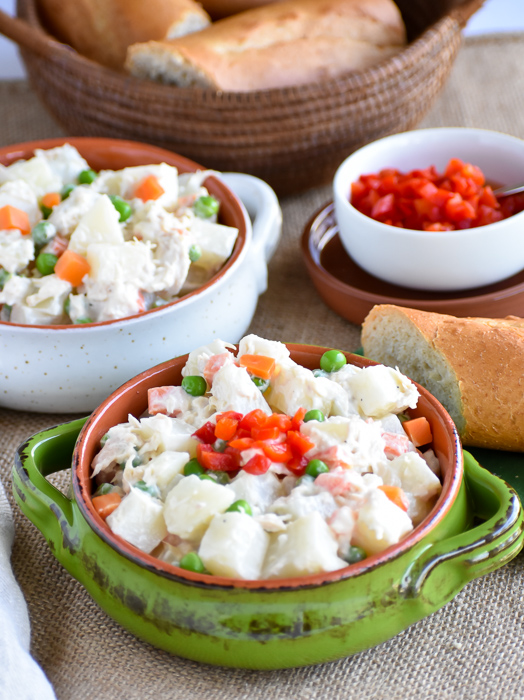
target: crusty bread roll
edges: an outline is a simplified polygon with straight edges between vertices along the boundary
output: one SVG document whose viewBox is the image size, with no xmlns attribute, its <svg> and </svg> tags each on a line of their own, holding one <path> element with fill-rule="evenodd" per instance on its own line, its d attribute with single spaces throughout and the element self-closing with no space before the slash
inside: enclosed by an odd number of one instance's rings
<svg viewBox="0 0 524 700">
<path fill-rule="evenodd" d="M 214 20 L 226 17 L 251 9 L 272 3 L 281 1 L 283 0 L 200 0 L 201 4 L 204 9 Z"/>
<path fill-rule="evenodd" d="M 509 316 L 505 319 L 473 318 L 462 318 L 388 305 L 377 305 L 368 314 L 362 328 L 362 343 L 365 355 L 369 358 L 394 367 L 425 387 L 443 404 L 450 414 L 465 445 L 505 450 L 524 451 L 524 319 Z"/>
<path fill-rule="evenodd" d="M 405 28 L 398 7 L 390 0 L 288 0 L 261 7 L 218 21 L 203 31 L 171 41 L 153 41 L 129 47 L 126 66 L 134 75 L 180 86 L 196 86 L 228 91 L 244 91 L 280 88 L 333 78 L 349 71 L 366 68 L 398 52 L 406 42 Z"/>
<path fill-rule="evenodd" d="M 39 12 L 46 27 L 60 40 L 68 44 L 87 57 L 111 68 L 122 69 L 125 61 L 127 48 L 130 44 L 156 39 L 173 38 L 204 28 L 210 24 L 210 18 L 198 3 L 191 0 L 38 0 Z"/>
</svg>

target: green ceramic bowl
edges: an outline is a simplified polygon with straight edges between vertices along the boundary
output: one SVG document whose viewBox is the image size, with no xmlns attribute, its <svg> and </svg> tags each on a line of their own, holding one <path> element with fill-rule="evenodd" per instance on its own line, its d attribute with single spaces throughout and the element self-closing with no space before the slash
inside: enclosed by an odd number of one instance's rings
<svg viewBox="0 0 524 700">
<path fill-rule="evenodd" d="M 39 433 L 19 447 L 13 471 L 14 495 L 23 512 L 42 531 L 58 561 L 83 584 L 97 603 L 120 624 L 157 647 L 194 660 L 220 665 L 270 670 L 335 660 L 381 643 L 449 602 L 470 580 L 498 568 L 515 556 L 523 546 L 523 514 L 517 495 L 506 483 L 486 471 L 467 453 L 463 456 L 453 423 L 441 405 L 424 388 L 413 416 L 425 415 L 431 423 L 435 450 L 442 465 L 443 491 L 433 511 L 405 540 L 384 552 L 340 570 L 321 575 L 266 581 L 242 581 L 191 573 L 157 560 L 114 535 L 91 506 L 90 465 L 100 439 L 112 425 L 127 420 L 128 412 L 138 416 L 147 408 L 147 388 L 179 383 L 186 356 L 155 367 L 123 385 L 86 420 L 77 420 Z M 324 348 L 289 345 L 293 359 L 309 368 L 318 367 Z M 68 499 L 45 479 L 46 475 L 71 468 L 73 497 Z M 348 360 L 359 367 L 374 364 L 365 359 L 348 353 Z"/>
</svg>

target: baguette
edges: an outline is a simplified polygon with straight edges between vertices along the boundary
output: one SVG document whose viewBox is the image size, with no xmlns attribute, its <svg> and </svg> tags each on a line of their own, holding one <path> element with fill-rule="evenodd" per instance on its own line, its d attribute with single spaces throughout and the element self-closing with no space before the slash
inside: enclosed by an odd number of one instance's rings
<svg viewBox="0 0 524 700">
<path fill-rule="evenodd" d="M 228 91 L 263 90 L 298 85 L 337 77 L 349 71 L 363 69 L 395 54 L 404 46 L 406 39 L 405 29 L 398 7 L 390 0 L 286 0 L 250 10 L 218 21 L 200 32 L 170 41 L 152 41 L 130 46 L 125 67 L 134 75 L 184 87 L 193 86 Z"/>
<path fill-rule="evenodd" d="M 395 367 L 430 391 L 444 406 L 455 423 L 464 445 L 524 452 L 524 319 L 510 316 L 504 319 L 474 318 L 462 318 L 388 305 L 376 305 L 363 322 L 362 339 L 364 354 L 371 359 Z"/>
<path fill-rule="evenodd" d="M 83 55 L 108 67 L 123 70 L 127 48 L 132 43 L 156 39 L 173 38 L 202 29 L 210 24 L 210 18 L 198 3 L 190 0 L 117 0 L 39 0 L 39 12 L 46 27 L 60 40 L 68 44 Z"/>
</svg>

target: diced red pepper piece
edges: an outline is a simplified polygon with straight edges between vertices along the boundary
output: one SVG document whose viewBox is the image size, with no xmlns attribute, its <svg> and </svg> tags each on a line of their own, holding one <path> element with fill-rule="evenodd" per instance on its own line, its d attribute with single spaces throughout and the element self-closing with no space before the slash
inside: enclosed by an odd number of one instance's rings
<svg viewBox="0 0 524 700">
<path fill-rule="evenodd" d="M 295 456 L 286 464 L 287 468 L 296 476 L 302 476 L 305 472 L 307 467 L 308 461 L 307 457 L 301 456 Z"/>
<path fill-rule="evenodd" d="M 266 456 L 273 462 L 281 463 L 285 463 L 293 458 L 293 453 L 289 445 L 285 442 L 279 442 L 259 441 L 254 444 L 254 446 L 261 448 Z"/>
<path fill-rule="evenodd" d="M 240 429 L 245 429 L 251 431 L 253 427 L 260 428 L 264 426 L 268 418 L 268 416 L 260 409 L 256 409 L 244 415 L 239 424 Z"/>
<path fill-rule="evenodd" d="M 296 412 L 292 419 L 291 424 L 291 430 L 298 431 L 302 425 L 304 417 L 308 410 L 304 408 L 299 408 Z"/>
<path fill-rule="evenodd" d="M 256 440 L 260 441 L 269 440 L 276 440 L 280 435 L 280 431 L 278 427 L 265 427 L 259 428 L 253 427 L 251 433 L 252 437 Z"/>
<path fill-rule="evenodd" d="M 302 456 L 316 445 L 310 439 L 298 431 L 291 430 L 287 434 L 287 440 L 292 452 L 296 456 Z"/>
<path fill-rule="evenodd" d="M 285 414 L 274 413 L 268 417 L 264 427 L 268 428 L 273 427 L 277 427 L 279 431 L 284 433 L 291 429 L 292 425 L 292 421 L 290 417 Z"/>
<path fill-rule="evenodd" d="M 239 467 L 239 455 L 236 451 L 228 452 L 228 448 L 223 452 L 215 452 L 210 444 L 201 443 L 197 445 L 197 458 L 199 463 L 205 468 L 209 470 L 224 471 L 236 471 Z"/>
<path fill-rule="evenodd" d="M 256 454 L 242 467 L 245 472 L 256 475 L 260 475 L 266 473 L 271 465 L 271 460 L 263 454 Z"/>
<path fill-rule="evenodd" d="M 214 443 L 216 439 L 215 432 L 215 425 L 208 421 L 200 428 L 191 435 L 202 441 L 203 443 L 210 444 Z"/>
</svg>

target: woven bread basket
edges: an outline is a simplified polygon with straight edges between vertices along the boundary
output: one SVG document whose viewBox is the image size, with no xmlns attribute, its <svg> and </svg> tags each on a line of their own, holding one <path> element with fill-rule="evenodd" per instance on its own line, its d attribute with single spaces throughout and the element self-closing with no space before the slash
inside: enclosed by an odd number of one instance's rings
<svg viewBox="0 0 524 700">
<path fill-rule="evenodd" d="M 281 195 L 293 193 L 329 182 L 341 161 L 354 150 L 375 139 L 412 128 L 426 114 L 447 79 L 461 42 L 461 30 L 469 18 L 482 4 L 483 0 L 468 0 L 449 10 L 450 0 L 397 0 L 407 28 L 409 44 L 403 51 L 373 68 L 350 73 L 340 78 L 293 88 L 243 93 L 228 93 L 196 88 L 181 88 L 150 83 L 106 68 L 84 57 L 46 33 L 39 20 L 36 8 L 37 0 L 18 0 L 17 19 L 0 12 L 0 31 L 19 44 L 32 86 L 48 109 L 68 135 L 116 137 L 146 142 L 174 151 L 211 168 L 250 173 L 267 181 Z"/>
</svg>

